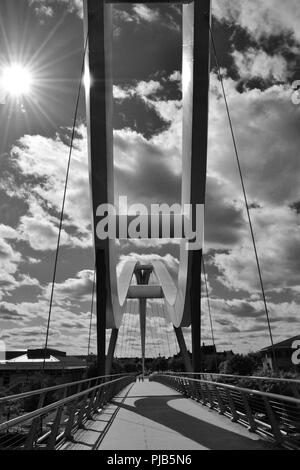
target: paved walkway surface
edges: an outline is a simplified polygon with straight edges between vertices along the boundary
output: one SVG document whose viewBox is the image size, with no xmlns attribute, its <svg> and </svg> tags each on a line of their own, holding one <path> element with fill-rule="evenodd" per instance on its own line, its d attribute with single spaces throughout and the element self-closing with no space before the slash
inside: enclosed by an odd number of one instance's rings
<svg viewBox="0 0 300 470">
<path fill-rule="evenodd" d="M 263 450 L 276 449 L 273 445 L 268 443 L 255 434 L 250 433 L 246 428 L 217 413 L 189 399 L 184 398 L 179 394 L 167 387 L 158 383 L 145 381 L 136 383 L 126 388 L 103 412 L 87 422 L 84 430 L 79 430 L 74 437 L 74 442 L 65 444 L 61 450 L 183 450 L 216 450 L 220 449 L 247 450 Z"/>
</svg>

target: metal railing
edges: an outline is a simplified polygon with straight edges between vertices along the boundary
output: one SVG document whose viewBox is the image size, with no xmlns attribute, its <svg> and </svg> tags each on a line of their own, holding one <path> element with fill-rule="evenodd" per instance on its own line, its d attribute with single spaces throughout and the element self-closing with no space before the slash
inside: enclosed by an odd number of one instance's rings
<svg viewBox="0 0 300 470">
<path fill-rule="evenodd" d="M 278 445 L 293 449 L 300 449 L 300 400 L 296 398 L 233 385 L 205 379 L 197 379 L 186 376 L 182 376 L 167 374 L 153 374 L 150 379 L 159 382 L 176 390 L 185 396 L 193 399 L 229 417 L 234 421 L 247 426 L 250 431 L 255 432 L 274 441 Z"/>
<path fill-rule="evenodd" d="M 83 426 L 84 421 L 92 417 L 94 413 L 98 412 L 118 393 L 134 380 L 134 375 L 120 374 L 116 375 L 103 376 L 60 385 L 6 397 L 0 399 L 0 408 L 5 406 L 18 407 L 16 416 L 0 424 L 0 449 L 33 449 L 38 448 L 55 449 L 56 445 L 63 440 L 71 439 L 74 432 Z M 28 407 L 28 399 L 30 402 Z"/>
<path fill-rule="evenodd" d="M 243 388 L 248 388 L 255 389 L 266 392 L 277 393 L 280 395 L 291 396 L 300 399 L 300 380 L 296 379 L 290 379 L 278 377 L 250 376 L 227 374 L 209 373 L 178 372 L 168 371 L 163 373 L 167 375 L 181 376 L 198 379 L 212 381 L 216 381 L 220 383 L 225 383 L 242 387 Z"/>
</svg>

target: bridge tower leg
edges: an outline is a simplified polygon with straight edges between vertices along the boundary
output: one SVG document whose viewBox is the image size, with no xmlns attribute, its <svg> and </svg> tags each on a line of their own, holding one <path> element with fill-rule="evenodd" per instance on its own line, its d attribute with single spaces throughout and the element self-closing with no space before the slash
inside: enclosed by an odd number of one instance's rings
<svg viewBox="0 0 300 470">
<path fill-rule="evenodd" d="M 209 71 L 210 67 L 210 36 L 209 25 L 211 18 L 211 0 L 201 0 L 184 5 L 183 30 L 184 44 L 192 42 L 193 46 L 192 83 L 193 81 L 192 96 L 187 97 L 186 107 L 188 112 L 192 108 L 191 142 L 191 149 L 192 155 L 190 171 L 191 197 L 193 216 L 191 220 L 195 220 L 195 204 L 205 204 L 207 156 L 208 124 Z M 190 252 L 191 268 L 191 283 L 188 294 L 190 299 L 192 334 L 192 355 L 194 372 L 201 372 L 201 271 L 202 249 L 198 249 Z M 188 133 L 186 138 L 191 139 Z"/>
<path fill-rule="evenodd" d="M 116 345 L 118 337 L 119 330 L 115 328 L 116 329 L 112 329 L 111 334 L 106 361 L 106 366 L 105 373 L 106 375 L 110 375 L 111 374 L 113 358 L 114 356 Z"/>
<path fill-rule="evenodd" d="M 192 281 L 190 294 L 191 298 L 191 320 L 192 352 L 192 356 L 193 372 L 201 372 L 201 272 L 202 250 L 193 252 L 192 275 Z"/>
<path fill-rule="evenodd" d="M 98 375 L 105 375 L 105 364 L 106 342 L 106 288 L 105 283 L 101 280 L 105 279 L 106 270 L 105 255 L 103 250 L 97 249 L 96 252 L 96 292 L 97 296 L 96 307 L 97 329 L 97 371 Z"/>
<path fill-rule="evenodd" d="M 193 369 L 188 352 L 183 334 L 182 330 L 179 326 L 179 328 L 174 327 L 174 329 L 176 337 L 179 347 L 181 355 L 183 359 L 186 371 L 187 372 L 191 372 L 194 370 Z"/>
<path fill-rule="evenodd" d="M 84 34 L 87 42 L 86 67 L 93 79 L 93 86 L 86 88 L 86 98 L 88 133 L 89 161 L 93 211 L 93 226 L 96 262 L 96 273 L 97 285 L 96 289 L 97 299 L 97 366 L 99 375 L 105 375 L 106 334 L 108 294 L 109 290 L 109 240 L 99 240 L 96 233 L 96 212 L 99 205 L 111 201 L 114 189 L 113 183 L 107 176 L 113 161 L 111 157 L 113 150 L 112 113 L 113 102 L 112 97 L 112 25 L 111 12 L 103 0 L 84 0 Z"/>
</svg>

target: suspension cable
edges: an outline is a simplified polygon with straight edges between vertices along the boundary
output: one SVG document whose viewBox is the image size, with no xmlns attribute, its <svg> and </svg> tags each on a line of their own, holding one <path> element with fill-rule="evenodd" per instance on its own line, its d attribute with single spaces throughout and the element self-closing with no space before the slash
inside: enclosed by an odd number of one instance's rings
<svg viewBox="0 0 300 470">
<path fill-rule="evenodd" d="M 166 329 L 166 333 L 167 341 L 169 355 L 170 359 L 172 357 L 170 344 L 168 330 L 168 325 L 167 320 L 164 314 L 163 303 L 163 301 L 160 301 L 161 310 L 163 321 L 164 319 L 164 324 Z"/>
<path fill-rule="evenodd" d="M 217 353 L 215 343 L 215 339 L 213 325 L 212 321 L 211 308 L 209 294 L 207 281 L 205 264 L 204 261 L 204 257 L 202 253 L 202 260 L 203 274 L 205 282 L 206 294 L 208 309 L 210 323 L 211 333 L 214 350 L 214 356 L 215 360 L 216 372 L 218 372 Z"/>
<path fill-rule="evenodd" d="M 124 318 L 128 309 L 129 309 L 129 301 L 130 300 L 126 299 L 126 308 L 125 312 L 122 317 L 122 323 L 120 327 L 119 334 L 119 339 L 118 341 L 116 350 L 117 352 L 116 356 L 120 358 L 122 358 L 123 343 L 124 333 L 124 328 L 125 320 Z"/>
<path fill-rule="evenodd" d="M 217 52 L 213 33 L 211 27 L 209 19 L 208 21 L 208 25 L 210 33 L 214 56 L 217 69 L 218 78 L 220 82 L 228 119 L 235 153 L 242 189 L 251 235 L 255 256 L 259 278 L 265 311 L 273 356 L 275 368 L 278 370 L 277 361 L 274 345 L 272 331 L 271 326 L 265 293 L 261 270 L 260 266 L 254 234 L 250 213 L 248 201 L 245 188 L 243 175 L 241 167 L 238 149 L 232 122 L 231 115 L 227 99 L 222 75 Z"/>
<path fill-rule="evenodd" d="M 156 321 L 155 319 L 157 318 L 154 310 L 154 301 L 150 303 L 151 315 L 153 322 L 153 331 L 152 329 L 153 336 L 154 336 L 157 329 Z M 160 353 L 159 349 L 160 341 L 159 337 L 159 333 L 158 332 L 157 337 L 153 342 L 154 358 L 156 359 Z M 157 342 L 158 339 L 158 344 Z"/>
<path fill-rule="evenodd" d="M 153 332 L 154 328 L 153 324 L 154 322 L 154 320 L 152 308 L 152 302 L 149 302 L 149 327 L 148 325 L 149 336 L 151 336 L 152 346 L 151 350 L 152 352 L 152 358 L 155 358 L 154 351 L 155 353 L 155 344 Z M 149 350 L 150 352 L 150 347 Z M 151 310 L 151 314 L 150 312 Z"/>
<path fill-rule="evenodd" d="M 166 333 L 168 345 L 169 355 L 170 359 L 172 357 L 171 346 L 171 342 L 169 336 L 169 324 L 167 316 L 165 310 L 164 305 L 164 301 L 163 299 L 160 303 L 162 312 L 162 315 L 164 319 L 166 328 Z"/>
<path fill-rule="evenodd" d="M 91 304 L 90 319 L 89 330 L 88 349 L 88 357 L 90 353 L 91 336 L 92 324 L 94 301 L 95 286 L 96 280 L 96 269 L 94 269 L 93 281 L 92 290 L 92 297 Z"/>
<path fill-rule="evenodd" d="M 131 346 L 131 342 L 132 330 L 134 329 L 135 321 L 135 311 L 138 304 L 137 305 L 134 299 L 131 301 L 131 305 L 128 317 L 127 326 L 127 332 L 124 337 L 124 342 L 125 346 L 124 351 L 124 355 L 129 358 L 134 356 Z"/>
<path fill-rule="evenodd" d="M 127 299 L 126 302 L 126 311 L 122 318 L 122 332 L 120 344 L 120 359 L 121 357 L 123 358 L 125 357 L 126 349 L 125 339 L 126 335 L 126 328 L 130 317 L 129 317 L 132 307 L 132 305 L 131 300 Z M 125 343 L 125 347 L 124 345 Z"/>
<path fill-rule="evenodd" d="M 69 178 L 70 167 L 74 141 L 78 114 L 79 104 L 80 99 L 85 66 L 85 59 L 88 43 L 88 34 L 85 41 L 80 78 L 75 108 L 75 110 L 72 131 L 69 152 L 68 160 L 67 169 L 65 180 L 64 189 L 60 219 L 58 235 L 54 266 L 52 283 L 48 316 L 46 333 L 44 354 L 43 367 L 43 372 L 45 371 L 46 353 L 49 337 L 51 316 L 52 310 L 54 292 L 58 259 L 63 221 L 68 182 Z"/>
<path fill-rule="evenodd" d="M 162 329 L 163 328 L 159 327 L 163 325 L 160 325 L 161 319 L 161 317 L 158 306 L 158 302 L 156 301 L 155 300 L 154 304 L 156 308 L 157 315 L 158 321 L 158 330 L 160 333 L 161 341 L 161 345 L 162 357 L 166 357 L 165 354 L 166 351 L 165 346 L 165 340 Z"/>
</svg>

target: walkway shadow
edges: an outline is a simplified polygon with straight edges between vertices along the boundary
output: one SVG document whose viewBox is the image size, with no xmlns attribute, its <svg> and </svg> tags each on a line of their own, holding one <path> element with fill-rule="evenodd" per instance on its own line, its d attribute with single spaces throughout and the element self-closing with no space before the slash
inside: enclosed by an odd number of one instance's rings
<svg viewBox="0 0 300 470">
<path fill-rule="evenodd" d="M 120 407 L 133 413 L 137 414 L 162 425 L 201 445 L 210 450 L 275 450 L 276 446 L 261 439 L 253 440 L 241 435 L 192 416 L 169 406 L 170 401 L 178 399 L 185 399 L 177 395 L 169 395 L 167 396 L 154 396 L 144 397 L 136 400 L 133 406 L 122 403 L 112 402 Z M 206 412 L 209 410 L 204 408 Z M 213 410 L 212 413 L 217 413 Z"/>
</svg>

